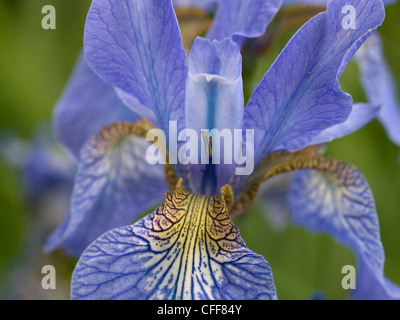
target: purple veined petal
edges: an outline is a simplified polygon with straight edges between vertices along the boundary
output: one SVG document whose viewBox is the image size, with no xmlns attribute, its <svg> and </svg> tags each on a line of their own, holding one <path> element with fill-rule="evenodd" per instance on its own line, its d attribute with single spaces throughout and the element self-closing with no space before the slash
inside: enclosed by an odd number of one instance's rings
<svg viewBox="0 0 400 320">
<path fill-rule="evenodd" d="M 147 161 L 145 155 L 150 144 L 142 137 L 134 134 L 135 124 L 127 123 L 115 123 L 101 129 L 83 147 L 72 196 L 70 213 L 62 225 L 51 235 L 46 244 L 45 250 L 50 251 L 56 248 L 63 248 L 70 256 L 79 256 L 88 245 L 103 233 L 117 227 L 125 225 L 130 223 L 146 210 L 150 209 L 161 201 L 166 190 L 164 170 L 162 165 L 150 165 Z"/>
<path fill-rule="evenodd" d="M 264 33 L 269 23 L 270 23 L 281 6 L 283 0 L 225 0 L 219 2 L 217 10 L 211 27 L 206 38 L 220 40 L 230 36 L 240 47 L 245 38 L 252 38 L 260 36 Z"/>
<path fill-rule="evenodd" d="M 322 131 L 313 139 L 311 144 L 319 144 L 331 141 L 338 138 L 345 136 L 354 132 L 360 129 L 374 119 L 378 114 L 380 110 L 380 106 L 373 105 L 369 104 L 360 103 L 354 104 L 351 112 L 348 118 L 344 122 L 335 125 L 329 128 Z"/>
<path fill-rule="evenodd" d="M 382 22 L 384 18 L 384 9 L 380 0 L 362 1 L 358 0 L 346 1 L 329 1 L 327 11 L 319 14 L 306 23 L 293 37 L 283 50 L 259 84 L 249 101 L 244 114 L 244 128 L 255 128 L 255 164 L 258 165 L 269 153 L 279 151 L 295 151 L 307 146 L 312 140 L 317 135 L 323 130 L 346 120 L 350 113 L 352 104 L 352 97 L 341 90 L 338 80 L 348 62 L 362 43 Z M 356 16 L 356 29 L 343 29 L 342 20 L 347 16 L 341 12 L 345 5 L 351 5 L 355 8 Z"/>
<path fill-rule="evenodd" d="M 89 11 L 85 28 L 84 42 L 85 56 L 88 63 L 104 80 L 116 88 L 123 101 L 129 103 L 129 107 L 139 113 L 146 107 L 154 112 L 157 123 L 153 123 L 168 134 L 169 120 L 177 121 L 179 128 L 184 128 L 184 109 L 185 87 L 187 72 L 187 60 L 185 51 L 183 47 L 177 20 L 172 5 L 171 1 L 147 0 L 94 0 Z"/>
<path fill-rule="evenodd" d="M 213 194 L 229 181 L 234 169 L 234 129 L 242 128 L 244 104 L 243 85 L 241 73 L 242 69 L 242 61 L 239 48 L 231 39 L 225 39 L 220 42 L 196 37 L 189 55 L 189 74 L 187 83 L 185 104 L 186 126 L 198 133 L 198 145 L 202 144 L 200 132 L 208 129 L 212 139 L 213 153 L 213 158 L 220 157 L 219 165 L 215 165 L 215 176 L 209 179 L 215 185 L 209 194 Z M 192 165 L 192 179 L 197 191 L 202 190 L 202 183 L 208 174 L 203 171 L 208 172 L 205 165 Z M 219 138 L 217 133 L 222 133 L 223 130 L 228 130 L 232 140 L 231 144 L 223 138 Z M 230 149 L 231 159 L 225 159 L 224 151 Z M 217 139 L 223 142 L 219 152 L 217 146 Z M 201 155 L 199 154 L 199 163 L 201 163 Z"/>
<path fill-rule="evenodd" d="M 71 299 L 111 299 L 164 300 L 199 299 L 203 300 L 260 299 L 277 299 L 272 273 L 269 264 L 262 256 L 254 253 L 245 246 L 237 228 L 230 220 L 222 196 L 193 195 L 180 187 L 173 192 L 167 193 L 164 204 L 143 219 L 132 225 L 115 229 L 101 236 L 88 247 L 80 258 L 72 275 Z"/>
<path fill-rule="evenodd" d="M 58 140 L 78 159 L 81 148 L 86 141 L 93 134 L 103 126 L 118 121 L 125 121 L 134 122 L 138 120 L 138 115 L 123 104 L 116 94 L 113 88 L 98 77 L 87 64 L 82 53 L 77 62 L 72 75 L 61 97 L 57 103 L 54 114 L 55 130 Z"/>
<path fill-rule="evenodd" d="M 355 57 L 361 73 L 361 78 L 365 93 L 370 103 L 382 105 L 378 118 L 383 125 L 388 135 L 392 142 L 400 146 L 400 104 L 397 98 L 397 88 L 391 72 L 385 60 L 383 52 L 381 40 L 379 34 L 375 31 L 367 40 L 356 54 Z"/>
<path fill-rule="evenodd" d="M 380 237 L 379 224 L 372 192 L 360 171 L 352 166 L 337 161 L 321 172 L 307 170 L 297 172 L 292 181 L 288 197 L 292 221 L 296 224 L 304 227 L 313 232 L 321 232 L 329 234 L 340 243 L 352 249 L 358 259 L 358 275 L 356 285 L 356 289 L 353 293 L 358 299 L 386 299 L 397 294 L 395 285 L 389 285 L 383 274 L 384 262 L 384 253 Z"/>
</svg>

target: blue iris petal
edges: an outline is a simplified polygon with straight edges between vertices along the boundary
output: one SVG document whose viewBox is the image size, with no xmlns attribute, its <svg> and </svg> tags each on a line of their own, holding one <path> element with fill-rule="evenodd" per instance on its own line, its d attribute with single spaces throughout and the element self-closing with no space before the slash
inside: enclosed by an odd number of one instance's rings
<svg viewBox="0 0 400 320">
<path fill-rule="evenodd" d="M 396 85 L 391 72 L 384 58 L 381 40 L 379 34 L 375 32 L 369 38 L 360 49 L 355 56 L 360 69 L 362 82 L 367 97 L 370 102 L 377 105 L 381 105 L 381 109 L 378 118 L 385 128 L 390 139 L 396 144 L 400 146 L 400 104 L 397 98 L 397 94 Z"/>
<path fill-rule="evenodd" d="M 168 300 L 191 299 L 276 299 L 276 292 L 269 264 L 264 258 L 248 249 L 241 238 L 237 229 L 230 221 L 220 196 L 212 197 L 193 195 L 181 188 L 167 194 L 164 204 L 154 212 L 133 225 L 115 229 L 103 235 L 88 247 L 81 257 L 73 273 L 71 287 L 71 299 L 163 299 Z"/>
<path fill-rule="evenodd" d="M 323 130 L 346 120 L 351 111 L 352 103 L 352 97 L 341 90 L 338 80 L 349 60 L 362 43 L 382 22 L 384 18 L 384 9 L 381 1 L 335 1 L 329 2 L 327 11 L 319 14 L 306 23 L 293 37 L 271 67 L 259 84 L 245 109 L 244 122 L 244 128 L 255 128 L 255 165 L 259 164 L 267 154 L 276 151 L 295 151 L 307 146 L 316 135 Z M 342 28 L 342 9 L 344 5 L 353 5 L 356 13 L 357 28 L 349 30 Z"/>
<path fill-rule="evenodd" d="M 339 242 L 349 247 L 355 252 L 358 262 L 358 274 L 356 288 L 352 294 L 353 298 L 364 299 L 379 299 L 400 298 L 399 289 L 396 285 L 388 283 L 383 274 L 384 262 L 384 253 L 380 237 L 379 224 L 372 192 L 360 171 L 353 167 L 337 162 L 336 165 L 332 165 L 324 173 L 311 171 L 298 172 L 293 179 L 288 195 L 291 214 L 293 222 L 315 232 L 326 232 Z"/>
<path fill-rule="evenodd" d="M 149 112 L 154 114 L 157 126 L 165 131 L 168 136 L 169 120 L 178 121 L 178 128 L 184 128 L 184 108 L 185 88 L 187 73 L 187 61 L 177 20 L 172 6 L 171 1 L 143 0 L 112 1 L 107 0 L 94 0 L 89 11 L 85 28 L 84 44 L 85 56 L 88 63 L 104 80 L 115 87 L 121 99 L 131 108 L 143 117 L 149 118 Z"/>
<path fill-rule="evenodd" d="M 380 110 L 380 105 L 375 105 L 360 103 L 353 105 L 352 110 L 347 120 L 339 124 L 337 124 L 320 132 L 312 141 L 311 144 L 318 144 L 328 142 L 352 133 L 360 129 L 375 118 L 378 114 Z"/>
<path fill-rule="evenodd" d="M 148 163 L 145 156 L 149 143 L 143 138 L 129 132 L 131 124 L 116 123 L 104 128 L 93 136 L 83 147 L 72 197 L 70 213 L 64 222 L 51 236 L 48 240 L 46 246 L 47 252 L 56 248 L 63 248 L 69 255 L 79 256 L 88 245 L 103 233 L 113 228 L 131 223 L 145 210 L 150 208 L 161 201 L 166 190 L 164 171 L 161 165 L 152 166 Z"/>
<path fill-rule="evenodd" d="M 232 37 L 232 39 L 240 45 L 242 44 L 245 38 L 254 38 L 262 35 L 282 4 L 282 0 L 253 0 L 249 1 L 237 0 L 223 0 L 225 1 L 220 1 L 211 27 L 206 38 L 220 40 L 226 37 Z"/>
<path fill-rule="evenodd" d="M 227 129 L 233 138 L 233 129 L 240 129 L 242 125 L 244 105 L 243 86 L 241 73 L 242 69 L 242 60 L 238 46 L 228 38 L 220 42 L 197 38 L 193 44 L 189 57 L 189 74 L 186 91 L 185 111 L 187 128 L 194 129 L 198 134 L 205 129 L 210 130 L 216 129 L 220 132 Z M 213 194 L 229 181 L 234 169 L 233 142 L 227 144 L 218 151 L 216 139 L 223 140 L 211 132 L 214 156 L 220 156 L 220 165 L 216 165 L 215 170 L 207 170 L 206 166 L 198 165 L 192 166 L 192 178 L 196 190 L 204 193 L 202 186 L 207 178 L 213 185 L 209 194 Z M 230 161 L 224 158 L 224 149 L 230 152 L 231 157 Z M 199 134 L 199 146 L 202 139 Z"/>
<path fill-rule="evenodd" d="M 135 122 L 139 116 L 123 104 L 116 94 L 113 88 L 98 77 L 87 64 L 82 54 L 76 65 L 68 84 L 56 106 L 54 117 L 55 125 L 55 130 L 58 140 L 71 151 L 75 158 L 79 159 L 79 154 L 82 146 L 91 136 L 103 126 L 118 121 L 128 121 Z"/>
</svg>

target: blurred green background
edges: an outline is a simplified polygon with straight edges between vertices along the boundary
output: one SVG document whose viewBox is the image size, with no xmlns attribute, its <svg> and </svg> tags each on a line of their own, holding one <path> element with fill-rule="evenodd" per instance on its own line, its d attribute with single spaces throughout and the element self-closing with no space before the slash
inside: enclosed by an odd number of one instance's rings
<svg viewBox="0 0 400 320">
<path fill-rule="evenodd" d="M 38 123 L 51 120 L 53 108 L 65 85 L 82 45 L 82 36 L 86 14 L 91 0 L 0 0 L 0 131 L 11 130 L 26 141 L 32 138 Z M 43 219 L 51 219 L 36 212 L 39 208 L 26 198 L 21 185 L 21 172 L 0 158 L 0 299 L 67 299 L 69 295 L 69 281 L 76 260 L 68 258 L 60 250 L 45 256 L 41 249 L 44 239 L 55 225 L 48 225 Z M 292 225 L 283 230 L 277 230 L 268 223 L 259 204 L 255 204 L 249 213 L 235 220 L 248 247 L 264 256 L 271 265 L 280 299 L 310 299 L 315 292 L 324 292 L 326 299 L 345 299 L 348 293 L 341 286 L 341 270 L 344 265 L 356 263 L 353 254 L 327 236 L 314 234 Z M 389 141 L 380 123 L 375 120 L 360 131 L 328 144 L 327 154 L 355 165 L 363 172 L 374 194 L 381 228 L 381 235 L 386 254 L 385 275 L 400 285 L 400 165 L 398 161 L 399 148 Z M 400 82 L 400 3 L 387 7 L 385 21 L 380 30 L 384 43 L 385 55 L 399 85 Z M 275 41 L 265 57 L 260 58 L 254 70 L 243 79 L 250 86 L 258 82 L 276 56 L 296 29 L 292 28 L 284 33 L 279 41 Z M 366 101 L 359 81 L 357 67 L 351 62 L 341 79 L 342 88 L 352 94 L 355 102 Z M 48 263 L 54 265 L 57 271 L 57 290 L 43 290 L 40 283 L 42 277 L 41 268 Z M 49 4 L 56 8 L 57 16 L 56 30 L 42 30 L 42 6 Z"/>
</svg>

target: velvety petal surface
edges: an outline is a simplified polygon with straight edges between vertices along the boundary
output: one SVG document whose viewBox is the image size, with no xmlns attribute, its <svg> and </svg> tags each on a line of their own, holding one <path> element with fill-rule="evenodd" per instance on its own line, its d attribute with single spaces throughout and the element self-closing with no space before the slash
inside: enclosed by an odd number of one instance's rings
<svg viewBox="0 0 400 320">
<path fill-rule="evenodd" d="M 145 156 L 146 151 L 150 144 L 143 138 L 138 125 L 129 123 L 116 123 L 103 128 L 90 139 L 84 146 L 76 178 L 72 197 L 70 213 L 65 221 L 51 236 L 46 245 L 47 252 L 56 248 L 62 248 L 70 255 L 79 256 L 88 245 L 103 233 L 117 227 L 132 223 L 138 216 L 162 201 L 166 189 L 163 166 L 157 165 L 153 166 L 148 163 Z"/>
<path fill-rule="evenodd" d="M 400 146 L 400 104 L 397 97 L 397 87 L 390 69 L 385 60 L 383 50 L 381 38 L 376 31 L 367 40 L 360 49 L 355 56 L 360 70 L 362 83 L 367 97 L 370 102 L 374 104 L 381 105 L 381 109 L 378 117 L 385 129 L 390 139 L 396 144 Z"/>
<path fill-rule="evenodd" d="M 395 285 L 388 286 L 383 274 L 384 264 L 384 253 L 380 237 L 378 218 L 372 193 L 361 172 L 354 167 L 332 159 L 317 171 L 305 171 L 296 173 L 291 185 L 288 198 L 293 222 L 314 232 L 323 232 L 328 234 L 344 245 L 350 247 L 357 256 L 358 264 L 357 281 L 353 296 L 362 299 L 388 299 L 396 295 L 397 289 Z"/>
<path fill-rule="evenodd" d="M 254 253 L 245 246 L 237 228 L 231 222 L 227 214 L 226 207 L 222 196 L 209 196 L 191 194 L 179 186 L 175 191 L 166 194 L 165 201 L 161 207 L 133 225 L 115 229 L 103 235 L 88 247 L 78 262 L 72 276 L 71 299 L 158 299 L 169 300 L 192 299 L 276 299 L 276 292 L 269 264 L 263 257 Z"/>
<path fill-rule="evenodd" d="M 185 87 L 187 72 L 187 61 L 177 21 L 171 1 L 147 0 L 94 0 L 88 14 L 85 28 L 84 45 L 86 59 L 89 65 L 106 81 L 115 87 L 121 99 L 131 108 L 145 118 L 149 118 L 149 112 L 154 114 L 155 123 L 168 134 L 169 120 L 179 121 L 179 127 L 184 127 L 184 109 Z"/>
<path fill-rule="evenodd" d="M 283 50 L 259 84 L 249 101 L 244 113 L 244 128 L 255 128 L 255 161 L 256 165 L 262 161 L 266 155 L 272 152 L 281 150 L 294 151 L 306 146 L 323 130 L 346 120 L 350 113 L 352 104 L 352 97 L 341 90 L 338 80 L 348 62 L 355 52 L 376 27 L 380 25 L 384 18 L 384 9 L 381 1 L 377 0 L 366 1 L 358 0 L 345 1 L 337 0 L 328 3 L 327 11 L 319 14 L 310 20 L 296 33 Z M 352 5 L 355 9 L 356 29 L 343 29 L 342 20 L 347 16 L 341 12 L 344 5 Z"/>
<path fill-rule="evenodd" d="M 250 38 L 257 37 L 262 35 L 282 4 L 282 0 L 249 0 L 245 1 L 241 0 L 226 0 L 220 1 L 211 27 L 206 38 L 220 40 L 230 36 L 236 42 L 237 42 L 240 46 L 245 38 Z"/>
<path fill-rule="evenodd" d="M 81 148 L 86 141 L 97 131 L 103 126 L 118 121 L 127 121 L 134 122 L 138 119 L 138 115 L 123 104 L 112 87 L 99 78 L 87 64 L 82 54 L 78 60 L 71 77 L 61 97 L 57 103 L 54 116 L 55 130 L 58 139 L 78 160 Z"/>
</svg>

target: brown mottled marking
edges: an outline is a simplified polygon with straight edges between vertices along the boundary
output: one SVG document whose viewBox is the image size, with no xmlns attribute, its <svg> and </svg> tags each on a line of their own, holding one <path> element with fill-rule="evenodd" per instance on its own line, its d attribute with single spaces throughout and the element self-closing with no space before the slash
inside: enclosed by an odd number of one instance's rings
<svg viewBox="0 0 400 320">
<path fill-rule="evenodd" d="M 221 194 L 225 202 L 227 208 L 229 212 L 232 207 L 234 203 L 234 194 L 232 188 L 227 184 L 221 188 Z"/>
<path fill-rule="evenodd" d="M 174 190 L 179 182 L 173 166 L 172 164 L 166 163 L 164 166 L 165 177 L 166 181 L 167 188 L 170 190 Z"/>
<path fill-rule="evenodd" d="M 247 210 L 254 200 L 262 183 L 266 180 L 278 174 L 300 169 L 306 169 L 304 166 L 312 167 L 316 158 L 320 158 L 320 156 L 323 152 L 324 148 L 319 145 L 314 145 L 295 152 L 279 152 L 268 155 L 249 178 L 242 192 L 238 197 L 229 213 L 233 217 L 242 214 Z"/>
<path fill-rule="evenodd" d="M 109 148 L 120 141 L 124 138 L 130 135 L 135 135 L 143 137 L 146 137 L 148 130 L 154 128 L 154 125 L 146 119 L 142 118 L 135 123 L 127 122 L 115 122 L 109 125 L 102 127 L 93 137 L 94 141 L 98 147 L 100 152 L 105 152 Z"/>
</svg>

